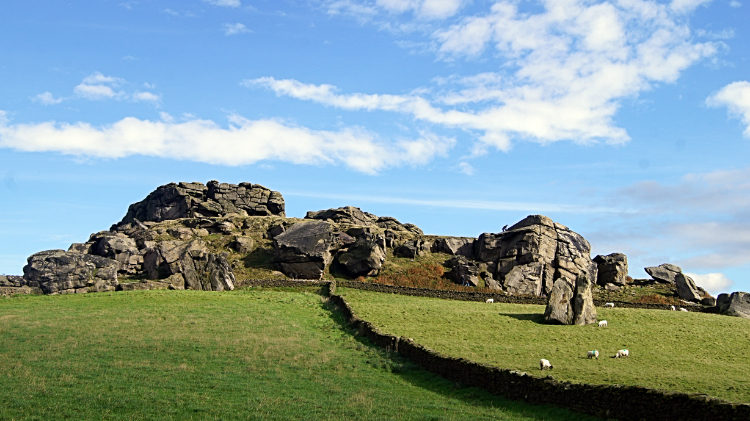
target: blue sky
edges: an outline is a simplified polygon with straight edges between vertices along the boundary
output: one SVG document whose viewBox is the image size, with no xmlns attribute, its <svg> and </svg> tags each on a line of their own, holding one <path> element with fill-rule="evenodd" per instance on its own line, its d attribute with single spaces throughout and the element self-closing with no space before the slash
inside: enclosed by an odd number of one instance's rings
<svg viewBox="0 0 750 421">
<path fill-rule="evenodd" d="M 750 289 L 750 58 L 749 5 L 742 0 L 699 0 L 649 1 L 341 0 L 27 1 L 0 5 L 0 162 L 2 206 L 0 212 L 0 273 L 20 274 L 27 256 L 42 249 L 65 248 L 122 219 L 129 204 L 141 200 L 157 186 L 174 181 L 259 182 L 284 194 L 289 216 L 301 217 L 308 211 L 349 205 L 416 224 L 429 234 L 472 236 L 499 230 L 529 214 L 545 214 L 585 236 L 593 246 L 592 255 L 622 252 L 629 256 L 631 277 L 648 277 L 641 268 L 668 262 L 678 264 L 712 293 Z"/>
</svg>

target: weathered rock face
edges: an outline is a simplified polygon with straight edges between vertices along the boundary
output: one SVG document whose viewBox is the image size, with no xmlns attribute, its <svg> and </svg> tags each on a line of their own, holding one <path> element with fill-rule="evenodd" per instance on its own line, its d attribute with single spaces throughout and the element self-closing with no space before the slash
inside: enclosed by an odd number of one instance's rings
<svg viewBox="0 0 750 421">
<path fill-rule="evenodd" d="M 744 292 L 733 292 L 730 294 L 720 294 L 716 300 L 716 310 L 720 314 L 750 319 L 750 293 Z"/>
<path fill-rule="evenodd" d="M 331 225 L 323 221 L 309 221 L 295 224 L 274 238 L 274 244 L 277 265 L 282 272 L 294 278 L 311 279 L 320 279 L 326 267 L 332 260 L 331 248 L 334 244 L 334 237 Z"/>
<path fill-rule="evenodd" d="M 135 220 L 144 221 L 160 221 L 183 218 L 223 216 L 232 213 L 246 214 L 251 216 L 258 215 L 272 215 L 285 216 L 285 207 L 284 200 L 281 194 L 260 185 L 248 183 L 241 183 L 237 185 L 210 181 L 206 186 L 201 183 L 172 183 L 159 187 L 147 196 L 143 201 L 132 204 L 120 224 L 131 223 Z"/>
<path fill-rule="evenodd" d="M 531 215 L 511 227 L 506 231 L 495 234 L 486 233 L 481 235 L 474 244 L 475 259 L 495 265 L 495 278 L 507 292 L 537 295 L 550 294 L 555 280 L 566 279 L 572 288 L 578 276 L 582 274 L 594 283 L 597 275 L 597 268 L 590 257 L 590 244 L 580 235 L 542 215 Z"/>
<path fill-rule="evenodd" d="M 655 280 L 659 282 L 666 283 L 675 283 L 675 278 L 678 273 L 682 273 L 682 269 L 674 264 L 665 263 L 655 267 L 647 267 L 643 269 Z"/>
<path fill-rule="evenodd" d="M 27 285 L 40 287 L 45 294 L 60 293 L 73 293 L 113 291 L 118 284 L 117 273 L 119 265 L 117 261 L 103 257 L 60 250 L 50 250 L 34 254 L 27 259 L 28 264 L 23 268 L 25 281 Z"/>
<path fill-rule="evenodd" d="M 104 257 L 118 261 L 120 264 L 118 271 L 122 274 L 134 274 L 140 270 L 143 262 L 143 256 L 136 245 L 136 241 L 122 233 L 105 231 L 91 235 L 89 242 L 91 246 L 88 253 L 91 254 Z"/>
<path fill-rule="evenodd" d="M 436 241 L 436 247 L 437 251 L 452 255 L 461 255 L 470 258 L 474 258 L 474 244 L 475 240 L 474 238 L 458 237 L 448 237 L 446 238 L 441 238 Z"/>
<path fill-rule="evenodd" d="M 597 265 L 598 270 L 597 279 L 597 284 L 603 286 L 609 284 L 613 284 L 623 286 L 627 284 L 628 268 L 627 255 L 620 253 L 613 253 L 605 256 L 597 255 L 593 260 Z"/>
<path fill-rule="evenodd" d="M 681 299 L 696 302 L 701 302 L 702 297 L 693 279 L 686 275 L 682 273 L 675 274 L 675 284 L 677 288 L 678 294 Z"/>
<path fill-rule="evenodd" d="M 361 236 L 354 244 L 349 247 L 347 251 L 338 255 L 337 260 L 351 276 L 377 276 L 382 266 L 386 259 L 386 255 L 384 249 L 384 237 Z"/>
<path fill-rule="evenodd" d="M 423 235 L 423 231 L 413 224 L 403 224 L 394 218 L 385 216 L 379 217 L 370 213 L 361 211 L 360 208 L 349 206 L 339 208 L 317 211 L 308 211 L 304 219 L 309 219 L 322 220 L 338 224 L 345 224 L 359 226 L 375 226 L 395 232 L 406 232 L 419 235 Z"/>
<path fill-rule="evenodd" d="M 479 279 L 478 277 L 480 270 L 478 266 L 475 262 L 471 261 L 464 256 L 458 256 L 450 257 L 446 265 L 451 268 L 450 274 L 453 281 L 456 283 L 463 285 L 468 284 L 476 287 L 479 283 Z"/>
<path fill-rule="evenodd" d="M 568 325 L 584 325 L 594 323 L 597 317 L 596 310 L 593 301 L 593 297 L 592 288 L 594 284 L 591 278 L 582 273 L 576 278 L 575 285 L 575 290 L 566 278 L 561 278 L 556 280 L 550 293 L 544 316 L 546 321 L 550 323 L 556 323 Z"/>
<path fill-rule="evenodd" d="M 149 279 L 165 279 L 176 289 L 186 289 L 212 291 L 234 290 L 235 275 L 225 257 L 210 253 L 204 242 L 197 239 L 188 242 L 172 241 L 164 241 L 158 244 L 155 248 L 148 250 L 144 257 L 144 271 L 148 273 Z"/>
<path fill-rule="evenodd" d="M 417 239 L 415 240 L 410 240 L 406 241 L 402 244 L 394 249 L 394 255 L 396 256 L 408 258 L 414 258 L 423 255 L 431 251 L 431 244 L 422 240 Z"/>
<path fill-rule="evenodd" d="M 26 285 L 26 282 L 22 276 L 16 276 L 10 275 L 6 276 L 4 275 L 0 275 L 0 287 L 20 287 Z"/>
</svg>

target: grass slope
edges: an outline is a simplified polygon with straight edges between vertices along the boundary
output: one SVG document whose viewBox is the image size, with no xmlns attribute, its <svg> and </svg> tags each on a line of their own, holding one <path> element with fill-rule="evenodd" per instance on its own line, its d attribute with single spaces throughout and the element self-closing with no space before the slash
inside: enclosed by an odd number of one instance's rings
<svg viewBox="0 0 750 421">
<path fill-rule="evenodd" d="M 225 293 L 189 291 L 145 291 L 55 296 L 20 296 L 0 300 L 0 420 L 92 419 L 123 420 L 251 419 L 402 420 L 571 420 L 590 419 L 568 411 L 508 401 L 473 388 L 463 388 L 424 371 L 397 356 L 390 355 L 355 339 L 342 325 L 341 314 L 329 312 L 316 291 L 251 289 Z"/>
<path fill-rule="evenodd" d="M 542 323 L 544 307 L 535 305 L 491 304 L 385 294 L 340 288 L 336 292 L 344 295 L 359 317 L 372 322 L 385 332 L 410 338 L 441 353 L 487 363 L 500 367 L 539 373 L 539 358 L 549 359 L 555 367 L 552 373 L 556 379 L 597 384 L 613 383 L 635 385 L 692 393 L 702 393 L 736 402 L 750 402 L 750 320 L 709 314 L 649 310 L 596 308 L 600 320 L 608 320 L 609 327 L 549 325 Z M 631 351 L 630 359 L 613 359 L 614 352 L 625 347 Z M 596 349 L 601 353 L 599 360 L 588 360 L 585 352 Z"/>
</svg>

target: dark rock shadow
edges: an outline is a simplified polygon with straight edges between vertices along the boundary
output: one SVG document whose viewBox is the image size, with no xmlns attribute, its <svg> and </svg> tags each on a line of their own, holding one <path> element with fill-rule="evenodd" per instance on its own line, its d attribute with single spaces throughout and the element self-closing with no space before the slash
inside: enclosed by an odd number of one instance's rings
<svg viewBox="0 0 750 421">
<path fill-rule="evenodd" d="M 500 316 L 510 317 L 520 321 L 531 321 L 538 324 L 548 324 L 544 320 L 544 314 L 534 313 L 523 314 L 513 313 L 499 313 Z"/>
</svg>

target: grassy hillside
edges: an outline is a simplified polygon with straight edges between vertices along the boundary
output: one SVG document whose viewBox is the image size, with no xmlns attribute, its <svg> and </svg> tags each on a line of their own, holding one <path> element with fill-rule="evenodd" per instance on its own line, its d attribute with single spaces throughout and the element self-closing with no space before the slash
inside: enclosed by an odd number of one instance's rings
<svg viewBox="0 0 750 421">
<path fill-rule="evenodd" d="M 249 289 L 232 292 L 148 291 L 52 296 L 19 296 L 0 300 L 0 420 L 90 419 L 133 420 L 240 419 L 421 420 L 583 420 L 591 418 L 556 409 L 507 401 L 473 388 L 464 388 L 422 370 L 410 363 L 359 341 L 343 328 L 340 314 L 330 312 L 316 291 Z"/>
<path fill-rule="evenodd" d="M 538 363 L 540 358 L 549 359 L 555 367 L 552 373 L 556 379 L 597 384 L 613 383 L 636 385 L 693 393 L 702 393 L 736 402 L 750 402 L 750 320 L 709 314 L 648 310 L 597 308 L 599 320 L 608 320 L 609 327 L 547 325 L 542 323 L 543 305 L 488 304 L 386 294 L 339 288 L 337 292 L 344 295 L 361 318 L 372 322 L 385 332 L 410 338 L 441 353 L 487 363 L 504 368 L 517 369 L 540 375 Z M 623 348 L 630 349 L 630 359 L 613 359 L 614 352 Z M 599 360 L 588 360 L 585 352 L 596 349 L 601 353 Z"/>
</svg>

